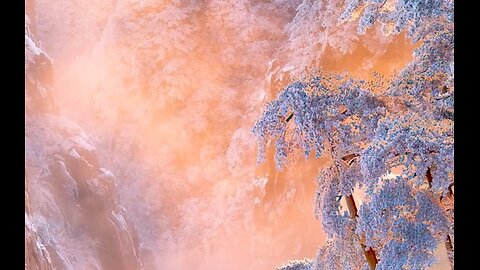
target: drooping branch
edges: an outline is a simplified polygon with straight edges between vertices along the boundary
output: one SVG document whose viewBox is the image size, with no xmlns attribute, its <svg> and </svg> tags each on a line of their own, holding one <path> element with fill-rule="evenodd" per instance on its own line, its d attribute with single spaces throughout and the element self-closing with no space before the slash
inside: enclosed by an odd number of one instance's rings
<svg viewBox="0 0 480 270">
<path fill-rule="evenodd" d="M 380 9 L 381 8 L 386 4 L 388 0 L 384 0 L 384 2 L 380 4 L 378 8 Z"/>
<path fill-rule="evenodd" d="M 353 154 L 349 154 L 342 157 L 341 159 L 350 166 L 355 160 L 355 158 L 360 157 L 360 155 L 355 153 L 351 153 Z"/>
</svg>

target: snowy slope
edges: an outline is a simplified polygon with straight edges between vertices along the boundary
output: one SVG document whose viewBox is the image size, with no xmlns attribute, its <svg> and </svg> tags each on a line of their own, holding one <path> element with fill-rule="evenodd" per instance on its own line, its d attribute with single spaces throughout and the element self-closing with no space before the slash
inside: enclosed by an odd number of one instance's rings
<svg viewBox="0 0 480 270">
<path fill-rule="evenodd" d="M 101 167 L 97 160 L 95 147 L 80 127 L 57 114 L 51 96 L 52 62 L 35 43 L 27 26 L 28 19 L 26 16 L 25 51 L 25 78 L 26 82 L 25 97 L 26 106 L 25 125 L 25 269 L 141 269 L 141 263 L 137 256 L 138 250 L 137 234 L 124 209 L 118 202 L 114 180 L 115 176 L 109 171 Z"/>
</svg>

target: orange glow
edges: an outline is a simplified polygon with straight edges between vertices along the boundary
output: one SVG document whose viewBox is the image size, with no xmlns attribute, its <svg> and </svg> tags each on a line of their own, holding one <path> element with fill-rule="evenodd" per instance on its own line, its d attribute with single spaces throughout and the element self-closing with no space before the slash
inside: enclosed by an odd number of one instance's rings
<svg viewBox="0 0 480 270">
<path fill-rule="evenodd" d="M 102 164 L 116 175 L 120 200 L 137 227 L 143 244 L 140 255 L 146 269 L 180 270 L 187 269 L 231 270 L 244 269 L 272 269 L 292 259 L 312 258 L 325 239 L 321 223 L 313 216 L 317 174 L 330 161 L 326 157 L 293 160 L 281 171 L 276 171 L 273 161 L 273 150 L 269 149 L 266 162 L 256 167 L 256 142 L 250 130 L 268 100 L 270 91 L 277 93 L 281 88 L 265 89 L 265 74 L 270 60 L 283 55 L 276 55 L 279 40 L 285 42 L 285 36 L 255 29 L 253 24 L 245 24 L 251 31 L 242 45 L 228 43 L 238 34 L 232 27 L 236 22 L 223 22 L 218 14 L 199 18 L 201 24 L 210 23 L 212 28 L 188 37 L 196 46 L 190 53 L 179 56 L 169 51 L 159 51 L 157 57 L 176 58 L 187 63 L 182 69 L 170 72 L 166 66 L 148 62 L 150 55 L 142 55 L 141 49 L 125 48 L 116 43 L 130 37 L 120 36 L 114 24 L 122 20 L 128 1 L 77 1 L 66 7 L 57 0 L 38 0 L 39 35 L 43 49 L 54 59 L 55 89 L 54 96 L 62 114 L 76 122 L 92 137 Z M 327 49 L 319 65 L 326 71 L 334 72 L 347 70 L 356 76 L 367 78 L 375 70 L 389 77 L 411 60 L 414 47 L 404 35 L 393 37 L 394 41 L 376 51 L 376 44 L 368 44 L 368 37 L 379 29 L 367 31 L 352 54 L 340 55 L 331 48 Z M 123 79 L 136 72 L 142 72 L 141 64 L 152 63 L 151 73 L 162 69 L 176 79 L 173 84 L 154 90 L 134 84 L 133 88 Z M 263 11 L 262 19 L 281 29 L 288 19 Z M 250 44 L 257 41 L 265 43 L 259 52 L 252 52 Z M 233 7 L 226 5 L 217 11 L 225 15 L 236 11 Z M 121 56 L 129 55 L 131 69 L 126 68 Z M 216 32 L 221 32 L 225 40 L 215 40 Z M 154 75 L 148 83 L 162 79 Z"/>
</svg>

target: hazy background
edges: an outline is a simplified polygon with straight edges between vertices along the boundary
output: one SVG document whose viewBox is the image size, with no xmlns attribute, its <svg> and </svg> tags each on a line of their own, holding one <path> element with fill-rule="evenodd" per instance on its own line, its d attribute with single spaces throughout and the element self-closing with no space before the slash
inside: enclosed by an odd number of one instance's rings
<svg viewBox="0 0 480 270">
<path fill-rule="evenodd" d="M 411 60 L 413 47 L 404 37 L 380 37 L 380 29 L 371 30 L 359 39 L 352 38 L 354 27 L 337 28 L 333 25 L 319 27 L 321 33 L 299 32 L 305 20 L 318 13 L 301 16 L 299 5 L 316 5 L 311 1 L 287 0 L 255 1 L 215 0 L 207 1 L 56 0 L 36 0 L 36 34 L 39 45 L 54 61 L 54 96 L 61 113 L 79 124 L 91 136 L 103 166 L 115 173 L 120 199 L 140 234 L 140 256 L 146 269 L 271 269 L 289 260 L 315 256 L 316 250 L 325 240 L 321 225 L 313 216 L 313 201 L 316 187 L 315 178 L 322 167 L 329 161 L 325 158 L 293 161 L 281 172 L 275 171 L 270 153 L 266 163 L 256 166 L 256 144 L 251 129 L 266 103 L 289 81 L 300 76 L 307 65 L 312 70 L 337 71 L 347 70 L 358 76 L 368 78 L 374 69 L 389 77 Z M 328 16 L 333 16 L 328 7 L 319 8 Z"/>
</svg>

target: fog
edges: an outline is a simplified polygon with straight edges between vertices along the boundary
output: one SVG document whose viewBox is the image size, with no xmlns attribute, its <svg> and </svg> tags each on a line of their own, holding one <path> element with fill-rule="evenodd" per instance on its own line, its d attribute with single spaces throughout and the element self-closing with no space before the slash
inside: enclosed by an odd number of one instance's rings
<svg viewBox="0 0 480 270">
<path fill-rule="evenodd" d="M 212 1 L 36 0 L 36 35 L 42 49 L 54 60 L 54 98 L 61 114 L 78 123 L 93 140 L 101 163 L 115 175 L 120 200 L 138 231 L 140 242 L 140 257 L 146 269 L 180 270 L 185 269 L 272 269 L 292 259 L 312 258 L 325 239 L 321 223 L 314 218 L 315 176 L 330 162 L 327 158 L 291 160 L 283 171 L 277 171 L 273 163 L 273 153 L 270 148 L 265 164 L 256 165 L 257 144 L 251 130 L 256 119 L 261 115 L 264 105 L 289 82 L 299 76 L 279 72 L 281 67 L 296 66 L 295 49 L 290 42 L 285 26 L 295 18 L 295 10 L 301 1 Z M 376 30 L 371 30 L 364 36 L 352 42 L 351 52 L 339 53 L 336 48 L 328 47 L 315 62 L 319 71 L 348 71 L 359 77 L 368 78 L 373 70 L 389 76 L 411 61 L 414 46 L 402 34 L 380 44 L 375 43 Z M 153 15 L 163 13 L 159 20 Z"/>
</svg>

